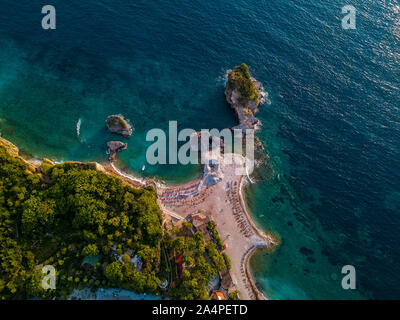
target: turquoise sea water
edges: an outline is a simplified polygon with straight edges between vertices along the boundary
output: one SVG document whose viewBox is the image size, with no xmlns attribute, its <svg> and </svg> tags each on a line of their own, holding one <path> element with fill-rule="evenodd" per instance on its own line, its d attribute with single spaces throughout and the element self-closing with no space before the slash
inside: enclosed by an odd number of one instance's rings
<svg viewBox="0 0 400 320">
<path fill-rule="evenodd" d="M 115 137 L 106 132 L 104 121 L 109 114 L 121 113 L 131 121 L 135 129 L 127 150 L 119 155 L 119 167 L 134 173 L 158 177 L 170 183 L 186 181 L 198 175 L 200 168 L 193 166 L 150 166 L 145 162 L 146 132 L 153 128 L 167 129 L 169 120 L 178 120 L 178 128 L 225 128 L 235 124 L 235 117 L 224 100 L 223 85 L 226 70 L 245 61 L 250 66 L 252 74 L 264 84 L 272 103 L 261 108 L 259 116 L 264 125 L 258 134 L 269 159 L 256 170 L 257 183 L 246 189 L 246 202 L 258 224 L 281 237 L 281 245 L 272 255 L 261 252 L 252 259 L 252 270 L 260 287 L 269 298 L 294 299 L 400 298 L 400 257 L 398 228 L 400 221 L 400 113 L 399 109 L 400 1 L 353 1 L 357 14 L 357 30 L 341 30 L 341 7 L 347 3 L 340 1 L 254 1 L 179 1 L 172 3 L 164 1 L 52 1 L 57 11 L 57 30 L 45 31 L 41 29 L 41 8 L 46 2 L 0 0 L 0 129 L 3 135 L 21 147 L 24 153 L 39 158 L 43 156 L 57 160 L 106 160 L 105 143 Z M 348 264 L 355 265 L 357 273 L 357 291 L 341 289 L 341 267 Z"/>
</svg>

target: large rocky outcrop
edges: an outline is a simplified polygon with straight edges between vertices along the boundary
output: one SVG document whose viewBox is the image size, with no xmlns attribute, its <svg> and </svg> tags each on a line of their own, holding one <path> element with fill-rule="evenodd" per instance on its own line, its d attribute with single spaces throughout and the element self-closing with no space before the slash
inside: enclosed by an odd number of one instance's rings
<svg viewBox="0 0 400 320">
<path fill-rule="evenodd" d="M 106 121 L 106 125 L 109 131 L 113 133 L 121 135 L 127 138 L 132 134 L 132 126 L 125 120 L 123 116 L 119 115 L 109 115 Z"/>
<path fill-rule="evenodd" d="M 247 65 L 243 64 L 228 72 L 228 79 L 225 92 L 226 99 L 227 101 L 235 111 L 240 124 L 230 129 L 234 129 L 238 128 L 243 130 L 244 133 L 246 129 L 252 129 L 256 130 L 260 127 L 261 123 L 255 116 L 259 110 L 259 106 L 265 103 L 268 97 L 268 93 L 264 89 L 260 82 L 250 76 Z"/>
<path fill-rule="evenodd" d="M 127 149 L 127 144 L 120 141 L 111 141 L 107 143 L 109 154 L 109 161 L 113 162 L 114 160 L 115 162 L 116 154 L 120 151 Z"/>
<path fill-rule="evenodd" d="M 0 147 L 3 147 L 6 153 L 12 157 L 18 158 L 24 162 L 28 165 L 28 168 L 27 168 L 29 172 L 35 172 L 36 168 L 33 164 L 27 161 L 20 155 L 20 151 L 19 148 L 9 141 L 1 137 L 1 133 L 0 136 Z"/>
</svg>

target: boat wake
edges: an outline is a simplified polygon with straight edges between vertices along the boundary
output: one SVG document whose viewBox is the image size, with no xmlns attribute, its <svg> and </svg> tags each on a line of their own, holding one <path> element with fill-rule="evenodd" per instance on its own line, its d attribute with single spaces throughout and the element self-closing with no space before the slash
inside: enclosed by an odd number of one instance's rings
<svg viewBox="0 0 400 320">
<path fill-rule="evenodd" d="M 81 134 L 80 130 L 81 130 L 82 119 L 80 118 L 79 118 L 77 123 L 76 126 L 76 131 L 78 139 L 81 143 L 85 141 L 85 139 L 82 139 L 80 135 Z"/>
<path fill-rule="evenodd" d="M 77 135 L 79 138 L 80 134 L 80 129 L 82 121 L 80 117 L 76 125 L 76 129 Z"/>
</svg>

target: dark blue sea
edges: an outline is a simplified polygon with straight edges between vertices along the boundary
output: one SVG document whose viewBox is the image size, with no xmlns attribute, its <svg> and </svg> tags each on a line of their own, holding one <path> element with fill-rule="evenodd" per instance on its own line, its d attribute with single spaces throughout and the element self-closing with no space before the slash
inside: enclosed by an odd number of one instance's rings
<svg viewBox="0 0 400 320">
<path fill-rule="evenodd" d="M 260 80 L 268 92 L 271 103 L 260 108 L 259 117 L 263 124 L 258 136 L 264 145 L 265 159 L 255 171 L 256 183 L 246 188 L 246 202 L 256 222 L 264 229 L 277 235 L 282 243 L 273 253 L 261 252 L 252 259 L 251 266 L 259 287 L 270 299 L 400 299 L 400 0 L 373 1 L 268 0 L 114 1 L 73 1 L 0 0 L 0 129 L 3 136 L 18 145 L 26 156 L 51 158 L 57 161 L 74 160 L 106 161 L 105 144 L 112 136 L 105 129 L 104 121 L 109 114 L 121 113 L 131 121 L 135 129 L 127 150 L 121 153 L 118 165 L 124 170 L 138 175 L 155 176 L 169 183 L 180 183 L 198 175 L 201 168 L 194 166 L 146 166 L 146 132 L 153 128 L 167 129 L 169 120 L 178 120 L 178 128 L 225 128 L 235 124 L 235 117 L 224 99 L 224 77 L 227 70 L 243 62 L 247 63 L 253 76 Z M 57 15 L 57 30 L 41 29 L 41 7 L 47 4 L 55 5 Z M 349 3 L 357 9 L 355 30 L 343 30 L 341 8 Z M 356 270 L 356 290 L 343 290 L 341 268 L 352 264 Z"/>
</svg>

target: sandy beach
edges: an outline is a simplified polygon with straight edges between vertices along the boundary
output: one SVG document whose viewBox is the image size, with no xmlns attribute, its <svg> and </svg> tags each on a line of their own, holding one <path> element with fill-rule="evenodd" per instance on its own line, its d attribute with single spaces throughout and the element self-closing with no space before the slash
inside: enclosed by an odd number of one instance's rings
<svg viewBox="0 0 400 320">
<path fill-rule="evenodd" d="M 226 247 L 225 251 L 231 259 L 231 275 L 234 287 L 238 289 L 242 299 L 246 300 L 261 299 L 265 298 L 256 286 L 249 270 L 249 261 L 252 254 L 259 248 L 267 248 L 277 244 L 274 238 L 264 233 L 255 225 L 246 209 L 241 190 L 248 179 L 246 175 L 238 174 L 236 169 L 245 167 L 245 158 L 237 154 L 226 154 L 225 157 L 221 156 L 219 169 L 218 180 L 209 185 L 204 176 L 185 184 L 171 187 L 156 185 L 148 181 L 145 185 L 151 184 L 156 187 L 158 202 L 165 218 L 170 218 L 174 221 L 185 219 L 188 215 L 200 212 L 207 215 L 216 222 L 218 231 Z M 121 176 L 121 170 L 115 170 L 115 166 L 107 165 L 106 170 L 121 177 L 124 181 L 137 187 L 144 182 L 124 174 Z"/>
</svg>

